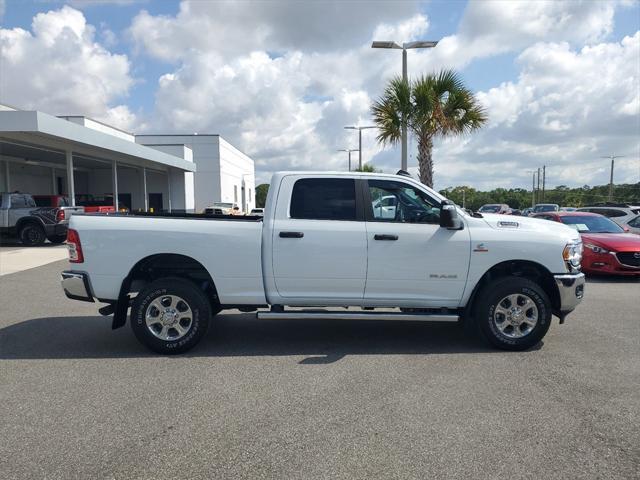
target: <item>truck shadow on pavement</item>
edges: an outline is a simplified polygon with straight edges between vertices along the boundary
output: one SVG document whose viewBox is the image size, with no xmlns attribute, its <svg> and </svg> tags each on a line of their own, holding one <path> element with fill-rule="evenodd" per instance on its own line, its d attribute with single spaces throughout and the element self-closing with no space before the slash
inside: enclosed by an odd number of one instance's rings
<svg viewBox="0 0 640 480">
<path fill-rule="evenodd" d="M 348 355 L 435 354 L 478 353 L 497 352 L 469 335 L 458 324 L 430 322 L 285 320 L 273 321 L 258 320 L 251 314 L 222 314 L 215 317 L 215 323 L 200 344 L 182 356 L 191 357 L 267 356 L 308 356 L 300 364 L 322 364 L 333 363 Z M 0 359 L 55 359 L 144 357 L 157 356 L 138 343 L 128 325 L 113 332 L 110 327 L 111 317 L 54 317 L 33 319 L 0 328 Z M 541 343 L 532 350 L 540 349 Z"/>
</svg>

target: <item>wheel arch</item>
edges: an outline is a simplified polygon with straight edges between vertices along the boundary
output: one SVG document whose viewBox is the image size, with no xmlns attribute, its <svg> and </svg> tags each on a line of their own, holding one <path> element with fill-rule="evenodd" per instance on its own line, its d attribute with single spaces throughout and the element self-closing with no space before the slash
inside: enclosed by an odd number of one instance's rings
<svg viewBox="0 0 640 480">
<path fill-rule="evenodd" d="M 220 301 L 215 283 L 210 273 L 198 260 L 186 255 L 171 253 L 156 253 L 139 260 L 130 270 L 122 282 L 115 309 L 112 327 L 114 329 L 123 326 L 126 322 L 126 316 L 130 301 L 130 294 L 141 290 L 147 284 L 160 278 L 169 277 L 177 277 L 186 279 L 197 285 L 205 294 L 209 300 L 213 313 L 220 311 Z"/>
<path fill-rule="evenodd" d="M 474 288 L 465 308 L 465 319 L 471 316 L 478 294 L 483 287 L 496 280 L 508 276 L 517 276 L 529 279 L 539 285 L 545 292 L 549 298 L 551 303 L 553 312 L 558 312 L 560 308 L 560 294 L 553 275 L 545 266 L 539 263 L 528 260 L 507 260 L 494 265 L 485 272 Z"/>
</svg>

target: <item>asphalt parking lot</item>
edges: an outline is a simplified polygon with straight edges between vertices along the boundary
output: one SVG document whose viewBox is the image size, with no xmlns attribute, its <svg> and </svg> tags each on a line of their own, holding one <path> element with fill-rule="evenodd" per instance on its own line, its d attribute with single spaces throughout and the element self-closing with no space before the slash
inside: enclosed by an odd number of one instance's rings
<svg viewBox="0 0 640 480">
<path fill-rule="evenodd" d="M 257 321 L 252 314 L 223 314 L 206 340 L 186 356 L 168 358 L 150 354 L 136 342 L 128 327 L 111 332 L 109 318 L 97 316 L 95 305 L 67 300 L 58 286 L 58 276 L 66 262 L 57 262 L 0 277 L 0 475 L 1 479 L 242 478 L 638 478 L 640 470 L 640 281 L 607 279 L 588 282 L 586 300 L 562 327 L 555 321 L 541 348 L 520 353 L 494 351 L 467 338 L 455 324 L 349 322 Z"/>
</svg>

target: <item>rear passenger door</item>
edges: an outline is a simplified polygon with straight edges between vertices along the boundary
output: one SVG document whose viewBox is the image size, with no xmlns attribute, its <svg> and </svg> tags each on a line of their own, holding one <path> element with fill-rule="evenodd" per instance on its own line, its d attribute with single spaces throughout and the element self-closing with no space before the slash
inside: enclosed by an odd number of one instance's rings
<svg viewBox="0 0 640 480">
<path fill-rule="evenodd" d="M 319 302 L 318 304 L 359 302 L 363 297 L 366 278 L 367 258 L 367 247 L 366 232 L 361 203 L 355 179 L 331 177 L 301 178 L 294 176 L 283 177 L 276 203 L 278 207 L 272 233 L 274 280 L 279 296 L 290 299 L 298 299 L 297 304 Z"/>
</svg>

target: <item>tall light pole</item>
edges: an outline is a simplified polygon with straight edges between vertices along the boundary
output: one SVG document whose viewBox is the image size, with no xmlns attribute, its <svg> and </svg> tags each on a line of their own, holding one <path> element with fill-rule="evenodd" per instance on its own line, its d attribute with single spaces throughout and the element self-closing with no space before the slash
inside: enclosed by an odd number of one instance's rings
<svg viewBox="0 0 640 480">
<path fill-rule="evenodd" d="M 408 79 L 407 68 L 407 49 L 432 48 L 436 46 L 438 42 L 436 41 L 417 41 L 400 44 L 392 41 L 373 41 L 371 47 L 373 48 L 396 49 L 402 49 L 402 71 L 403 79 L 406 83 Z M 407 131 L 406 120 L 403 118 L 401 145 L 401 169 L 407 171 L 408 167 L 407 156 Z"/>
<path fill-rule="evenodd" d="M 611 202 L 613 197 L 613 183 L 614 163 L 615 159 L 625 157 L 621 155 L 612 155 L 608 156 L 604 156 L 600 158 L 606 158 L 611 160 L 609 190 L 608 201 Z"/>
<path fill-rule="evenodd" d="M 348 170 L 351 171 L 351 152 L 354 152 L 359 150 L 357 149 L 340 149 L 336 151 L 343 152 L 347 152 L 348 154 Z"/>
<path fill-rule="evenodd" d="M 345 126 L 344 129 L 349 129 L 358 130 L 359 132 L 359 169 L 362 169 L 363 162 L 362 161 L 362 130 L 376 128 L 375 126 Z"/>
</svg>

